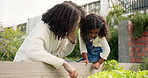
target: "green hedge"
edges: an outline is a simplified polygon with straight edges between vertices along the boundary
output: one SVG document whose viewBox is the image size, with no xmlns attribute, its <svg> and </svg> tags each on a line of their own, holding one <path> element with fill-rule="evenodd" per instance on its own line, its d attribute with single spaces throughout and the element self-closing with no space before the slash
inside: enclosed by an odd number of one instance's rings
<svg viewBox="0 0 148 78">
<path fill-rule="evenodd" d="M 111 50 L 109 56 L 108 55 L 108 60 L 113 60 L 111 59 L 118 60 L 118 30 L 116 29 L 110 29 L 111 38 L 108 42 Z"/>
<path fill-rule="evenodd" d="M 18 49 L 24 40 L 24 38 L 22 36 L 26 35 L 25 34 L 21 32 L 21 31 L 18 27 L 15 31 L 13 28 L 3 28 L 0 32 L 0 60 L 3 61 L 12 61 L 13 60 L 16 53 Z"/>
</svg>

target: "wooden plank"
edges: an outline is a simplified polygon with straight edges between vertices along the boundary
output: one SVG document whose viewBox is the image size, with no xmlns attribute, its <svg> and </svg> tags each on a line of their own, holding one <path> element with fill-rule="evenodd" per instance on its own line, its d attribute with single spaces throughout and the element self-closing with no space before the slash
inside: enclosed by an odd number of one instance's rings
<svg viewBox="0 0 148 78">
<path fill-rule="evenodd" d="M 64 68 L 62 67 L 58 69 L 58 70 L 53 67 L 53 66 L 40 62 L 18 62 L 4 61 L 0 61 L 0 78 L 70 78 L 68 74 Z M 85 63 L 70 63 L 75 67 L 76 67 L 77 70 L 79 75 L 78 74 L 78 78 L 88 78 L 86 77 L 94 73 L 100 72 L 102 70 L 101 68 L 97 70 L 96 70 L 92 68 L 91 67 L 92 64 L 90 63 L 86 66 L 85 67 Z M 132 66 L 134 64 L 128 64 Z M 121 64 L 124 65 L 126 64 Z M 102 68 L 102 65 L 101 66 Z"/>
<path fill-rule="evenodd" d="M 69 78 L 69 76 L 65 69 L 62 66 L 61 68 L 57 70 L 53 67 L 50 65 L 44 64 L 46 63 L 36 62 L 0 62 L 0 78 Z M 91 68 L 91 63 L 86 66 L 85 65 L 84 63 L 70 63 L 75 67 L 76 67 L 77 70 L 79 74 L 78 78 L 87 78 L 87 76 L 99 71 L 101 70 L 96 70 Z"/>
<path fill-rule="evenodd" d="M 131 70 L 129 69 L 133 70 L 136 70 L 140 67 L 138 66 L 142 63 L 119 63 L 119 66 L 124 66 L 124 70 Z"/>
</svg>

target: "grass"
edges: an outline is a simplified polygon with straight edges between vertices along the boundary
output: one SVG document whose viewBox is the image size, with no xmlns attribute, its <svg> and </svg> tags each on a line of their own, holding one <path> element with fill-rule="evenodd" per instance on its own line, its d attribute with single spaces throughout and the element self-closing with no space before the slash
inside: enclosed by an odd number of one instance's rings
<svg viewBox="0 0 148 78">
<path fill-rule="evenodd" d="M 80 59 L 79 57 L 73 58 L 64 57 L 64 59 L 69 60 L 71 60 L 75 62 Z"/>
</svg>

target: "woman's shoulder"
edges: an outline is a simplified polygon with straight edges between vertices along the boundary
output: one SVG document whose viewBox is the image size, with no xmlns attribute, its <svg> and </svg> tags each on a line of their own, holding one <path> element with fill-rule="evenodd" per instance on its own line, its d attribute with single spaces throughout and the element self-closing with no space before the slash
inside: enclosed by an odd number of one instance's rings
<svg viewBox="0 0 148 78">
<path fill-rule="evenodd" d="M 46 30 L 49 29 L 48 26 L 49 28 L 48 24 L 47 24 L 42 21 L 40 21 L 36 26 L 35 28 L 42 30 L 42 29 Z"/>
<path fill-rule="evenodd" d="M 50 34 L 51 33 L 49 29 L 47 24 L 46 24 L 42 21 L 40 21 L 29 34 L 29 35 L 33 35 L 36 36 L 34 35 L 39 36 L 39 35 L 42 36 L 46 36 Z"/>
</svg>

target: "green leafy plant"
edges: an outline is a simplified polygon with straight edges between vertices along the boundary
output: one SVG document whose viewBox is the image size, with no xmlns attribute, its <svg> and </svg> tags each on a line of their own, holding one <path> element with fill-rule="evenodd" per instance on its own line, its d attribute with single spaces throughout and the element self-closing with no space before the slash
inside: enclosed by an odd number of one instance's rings
<svg viewBox="0 0 148 78">
<path fill-rule="evenodd" d="M 18 49 L 22 43 L 24 39 L 22 36 L 26 35 L 20 31 L 20 28 L 18 28 L 15 30 L 12 28 L 2 28 L 4 29 L 0 31 L 0 60 L 5 61 L 12 61 L 13 60 L 16 53 Z"/>
<path fill-rule="evenodd" d="M 141 63 L 138 65 L 134 65 L 129 69 L 135 71 L 136 71 L 140 69 L 141 70 L 148 70 L 148 57 L 142 57 L 142 61 L 143 59 L 142 63 Z"/>
<path fill-rule="evenodd" d="M 105 61 L 103 65 L 103 69 L 101 70 L 106 71 L 117 70 L 121 70 L 125 67 L 123 66 L 118 66 L 118 61 L 114 60 L 107 60 L 109 61 Z"/>
<path fill-rule="evenodd" d="M 73 58 L 69 57 L 64 57 L 64 59 L 69 60 L 75 62 L 81 58 L 78 57 L 71 57 Z"/>
<path fill-rule="evenodd" d="M 134 25 L 133 28 L 133 37 L 136 38 L 141 37 L 142 33 L 147 29 L 148 29 L 148 13 L 139 13 L 137 12 L 134 14 L 133 15 L 130 20 L 131 20 Z"/>
<path fill-rule="evenodd" d="M 143 63 L 140 65 L 140 69 L 143 70 L 148 70 L 148 57 L 143 57 Z"/>
<path fill-rule="evenodd" d="M 115 27 L 113 26 L 118 25 L 118 22 L 122 20 L 128 19 L 128 17 L 122 16 L 123 12 L 123 8 L 119 5 L 113 5 L 112 9 L 113 7 L 113 10 L 111 10 L 106 18 L 107 22 L 107 24 L 111 27 Z"/>
<path fill-rule="evenodd" d="M 112 60 L 104 62 L 103 67 L 103 71 L 101 72 L 96 73 L 89 76 L 87 77 L 90 78 L 148 78 L 148 70 L 143 70 L 142 72 L 139 68 L 137 71 L 129 70 L 123 70 L 123 68 L 125 67 L 121 66 L 122 67 L 118 66 L 118 62 L 115 60 Z"/>
<path fill-rule="evenodd" d="M 115 59 L 113 60 L 118 60 L 118 30 L 116 29 L 110 29 L 111 38 L 110 38 L 108 42 L 111 50 L 109 55 L 107 59 L 110 60 Z"/>
<path fill-rule="evenodd" d="M 148 70 L 144 70 L 144 71 L 139 70 L 135 72 L 134 72 L 131 70 L 112 70 L 110 71 L 104 71 L 97 73 L 96 73 L 92 75 L 88 76 L 88 78 L 148 78 Z"/>
</svg>

